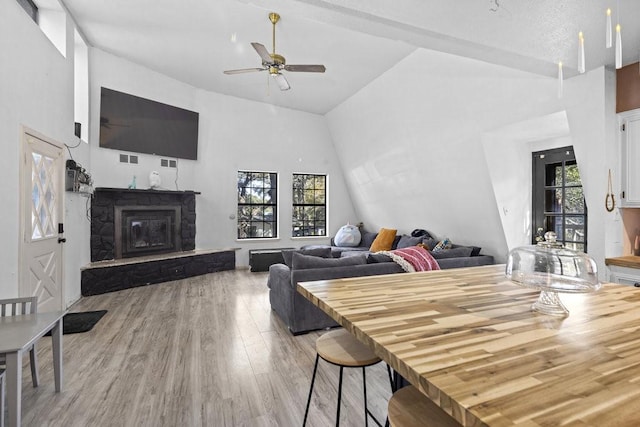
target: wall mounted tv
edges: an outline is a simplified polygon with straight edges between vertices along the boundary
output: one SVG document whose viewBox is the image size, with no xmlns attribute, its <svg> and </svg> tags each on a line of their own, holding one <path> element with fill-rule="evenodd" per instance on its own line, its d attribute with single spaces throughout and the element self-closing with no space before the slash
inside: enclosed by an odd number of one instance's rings
<svg viewBox="0 0 640 427">
<path fill-rule="evenodd" d="M 199 113 L 187 110 L 102 87 L 101 91 L 100 114 L 100 134 L 99 143 L 100 147 L 119 150 L 159 155 L 186 159 L 197 160 L 198 132 Z"/>
</svg>

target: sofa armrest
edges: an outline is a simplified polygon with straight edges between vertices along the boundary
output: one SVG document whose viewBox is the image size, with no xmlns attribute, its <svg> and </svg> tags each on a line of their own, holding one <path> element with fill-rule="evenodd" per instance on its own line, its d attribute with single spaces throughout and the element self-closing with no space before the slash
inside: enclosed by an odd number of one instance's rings
<svg viewBox="0 0 640 427">
<path fill-rule="evenodd" d="M 283 264 L 272 264 L 269 268 L 269 273 L 267 281 L 267 285 L 269 289 L 273 289 L 275 285 L 276 286 L 285 284 L 289 284 L 291 281 L 291 270 L 287 265 Z"/>
</svg>

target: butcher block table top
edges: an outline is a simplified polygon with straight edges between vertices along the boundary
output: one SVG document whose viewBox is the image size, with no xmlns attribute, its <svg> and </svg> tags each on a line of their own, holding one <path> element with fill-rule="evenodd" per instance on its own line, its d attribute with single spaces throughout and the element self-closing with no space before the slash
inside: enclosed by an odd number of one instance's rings
<svg viewBox="0 0 640 427">
<path fill-rule="evenodd" d="M 539 295 L 537 291 L 520 287 L 505 279 L 503 265 L 298 283 L 298 291 L 373 349 L 386 362 L 464 426 L 640 426 L 640 288 L 606 283 L 599 292 L 588 294 L 561 294 L 561 299 L 570 312 L 568 318 L 558 318 L 531 311 L 530 307 Z"/>
</svg>

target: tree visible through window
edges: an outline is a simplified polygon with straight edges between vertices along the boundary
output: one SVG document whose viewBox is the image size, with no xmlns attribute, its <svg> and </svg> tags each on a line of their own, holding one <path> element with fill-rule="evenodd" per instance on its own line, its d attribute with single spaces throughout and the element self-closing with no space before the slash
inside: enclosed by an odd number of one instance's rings
<svg viewBox="0 0 640 427">
<path fill-rule="evenodd" d="M 238 239 L 259 238 L 277 238 L 277 173 L 239 171 L 237 180 L 238 196 Z"/>
<path fill-rule="evenodd" d="M 564 244 L 565 248 L 586 252 L 587 248 L 587 210 L 578 167 L 572 146 L 557 149 L 538 152 L 533 153 L 533 243 L 542 238 L 545 232 L 550 231 L 556 232 L 558 241 Z"/>
<path fill-rule="evenodd" d="M 292 237 L 311 236 L 326 236 L 326 175 L 302 174 L 293 174 L 293 200 Z"/>
</svg>

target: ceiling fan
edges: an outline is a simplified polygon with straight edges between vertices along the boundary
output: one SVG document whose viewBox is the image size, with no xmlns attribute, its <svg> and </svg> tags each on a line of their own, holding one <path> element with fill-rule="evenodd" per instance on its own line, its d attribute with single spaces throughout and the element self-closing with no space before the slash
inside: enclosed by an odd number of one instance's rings
<svg viewBox="0 0 640 427">
<path fill-rule="evenodd" d="M 273 52 L 269 53 L 265 46 L 256 42 L 250 43 L 262 59 L 262 67 L 256 68 L 229 70 L 224 71 L 224 74 L 232 75 L 250 72 L 267 71 L 275 80 L 282 91 L 289 90 L 290 86 L 287 80 L 281 71 L 298 72 L 309 72 L 324 73 L 326 69 L 324 65 L 287 65 L 284 57 L 276 53 L 275 46 L 275 30 L 276 24 L 280 19 L 280 15 L 273 12 L 269 14 L 269 19 L 273 25 L 272 30 Z"/>
</svg>

